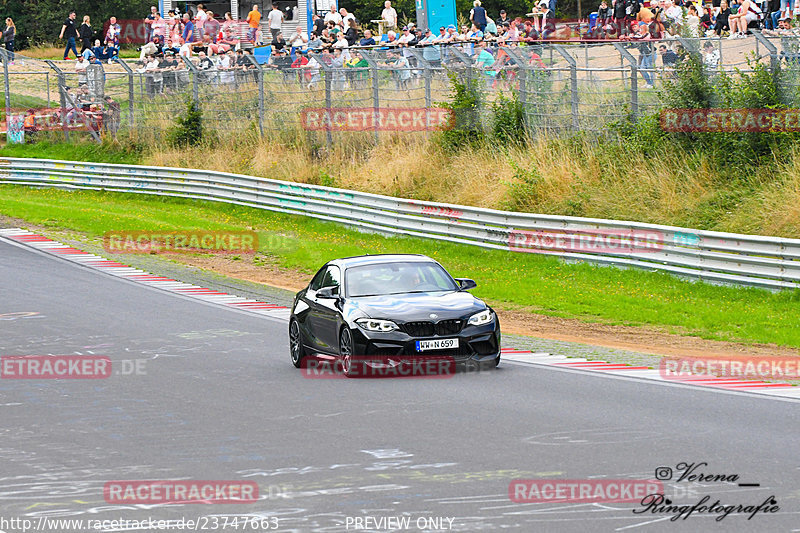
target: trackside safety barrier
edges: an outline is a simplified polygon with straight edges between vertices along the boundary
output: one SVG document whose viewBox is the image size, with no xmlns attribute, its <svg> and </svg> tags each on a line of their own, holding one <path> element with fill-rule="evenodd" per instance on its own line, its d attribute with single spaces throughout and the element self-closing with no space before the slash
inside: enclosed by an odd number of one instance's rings
<svg viewBox="0 0 800 533">
<path fill-rule="evenodd" d="M 707 281 L 776 289 L 800 287 L 800 239 L 726 233 L 623 221 L 510 212 L 457 205 L 420 201 L 213 171 L 35 159 L 3 158 L 0 162 L 0 183 L 68 189 L 84 189 L 146 194 L 208 200 L 312 217 L 375 231 L 428 238 L 520 253 L 539 253 L 574 260 L 660 271 Z"/>
</svg>

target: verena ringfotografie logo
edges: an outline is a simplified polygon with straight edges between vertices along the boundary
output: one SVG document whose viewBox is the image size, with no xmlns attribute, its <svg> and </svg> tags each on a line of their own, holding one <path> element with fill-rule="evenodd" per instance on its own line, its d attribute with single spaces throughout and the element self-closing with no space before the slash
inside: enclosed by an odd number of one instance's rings
<svg viewBox="0 0 800 533">
<path fill-rule="evenodd" d="M 453 128 L 453 117 L 448 109 L 438 108 L 349 108 L 306 108 L 301 111 L 301 123 L 304 130 L 317 131 L 427 131 L 449 129 Z"/>
<path fill-rule="evenodd" d="M 351 356 L 347 362 L 341 359 L 325 359 L 313 357 L 307 357 L 302 360 L 301 372 L 304 377 L 311 379 L 370 378 L 448 378 L 453 376 L 456 371 L 455 359 L 451 356 L 417 356 L 413 357 L 399 356 Z"/>
<path fill-rule="evenodd" d="M 694 377 L 703 376 L 739 379 L 767 379 L 790 380 L 800 379 L 800 360 L 791 358 L 767 357 L 761 357 L 732 359 L 716 358 L 664 358 L 660 361 L 659 368 L 661 377 L 668 380 L 683 380 Z"/>
<path fill-rule="evenodd" d="M 566 232 L 546 230 L 513 230 L 509 233 L 508 240 L 509 247 L 512 251 L 536 253 L 547 252 L 613 253 L 651 253 L 661 250 L 665 241 L 665 237 L 663 233 L 657 231 L 643 230 L 599 230 L 583 230 L 579 232 Z"/>
<path fill-rule="evenodd" d="M 112 364 L 108 356 L 53 355 L 28 355 L 24 356 L 0 356 L 0 378 L 5 379 L 101 379 L 108 378 L 111 374 Z"/>
<path fill-rule="evenodd" d="M 638 502 L 647 496 L 653 494 L 663 494 L 663 485 L 660 481 L 650 480 L 610 479 L 583 479 L 573 480 L 551 479 L 515 479 L 509 485 L 508 494 L 512 502 L 519 503 L 537 503 L 541 502 L 556 503 L 602 503 Z"/>
<path fill-rule="evenodd" d="M 675 132 L 789 132 L 800 131 L 800 109 L 727 109 L 707 108 L 705 109 L 668 109 L 662 110 L 660 117 L 661 128 L 666 131 Z"/>
<path fill-rule="evenodd" d="M 200 230 L 160 232 L 152 231 L 134 230 L 130 231 L 111 231 L 104 234 L 104 249 L 110 253 L 159 253 L 164 252 L 195 253 L 199 252 L 210 253 L 254 253 L 258 251 L 258 234 L 253 231 L 206 231 Z"/>
<path fill-rule="evenodd" d="M 167 480 L 148 480 L 144 481 L 110 481 L 105 483 L 103 491 L 105 501 L 110 504 L 154 504 L 177 503 L 189 504 L 193 503 L 214 504 L 253 503 L 259 499 L 259 490 L 257 482 L 243 481 L 205 481 L 187 480 L 183 481 Z"/>
</svg>

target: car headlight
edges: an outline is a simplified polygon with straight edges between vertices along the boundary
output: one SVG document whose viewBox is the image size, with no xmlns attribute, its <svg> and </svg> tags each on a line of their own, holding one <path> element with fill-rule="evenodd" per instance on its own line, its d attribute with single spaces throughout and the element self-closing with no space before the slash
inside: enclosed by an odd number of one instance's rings
<svg viewBox="0 0 800 533">
<path fill-rule="evenodd" d="M 480 326 L 492 322 L 494 318 L 493 312 L 491 310 L 487 309 L 471 316 L 468 320 L 468 325 Z"/>
<path fill-rule="evenodd" d="M 356 324 L 367 331 L 380 332 L 391 332 L 399 329 L 396 323 L 388 320 L 362 318 L 357 320 L 356 319 Z"/>
</svg>

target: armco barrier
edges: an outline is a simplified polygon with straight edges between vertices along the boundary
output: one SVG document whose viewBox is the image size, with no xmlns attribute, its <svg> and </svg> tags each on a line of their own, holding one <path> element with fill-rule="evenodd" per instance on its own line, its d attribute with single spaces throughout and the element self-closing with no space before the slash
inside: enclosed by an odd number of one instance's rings
<svg viewBox="0 0 800 533">
<path fill-rule="evenodd" d="M 725 233 L 622 221 L 509 212 L 396 198 L 354 191 L 210 171 L 35 159 L 3 158 L 0 162 L 0 183 L 72 189 L 88 189 L 171 196 L 216 201 L 318 218 L 376 231 L 436 239 L 516 252 L 535 252 L 575 260 L 661 271 L 702 280 L 777 289 L 800 287 L 800 239 L 793 239 Z M 603 247 L 572 248 L 541 246 L 542 242 L 592 240 L 600 234 L 606 239 Z"/>
</svg>

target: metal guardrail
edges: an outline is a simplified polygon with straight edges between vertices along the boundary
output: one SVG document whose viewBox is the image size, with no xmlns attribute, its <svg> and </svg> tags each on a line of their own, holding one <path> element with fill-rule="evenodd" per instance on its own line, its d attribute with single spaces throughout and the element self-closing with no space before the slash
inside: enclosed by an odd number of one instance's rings
<svg viewBox="0 0 800 533">
<path fill-rule="evenodd" d="M 511 212 L 391 197 L 355 191 L 211 171 L 35 159 L 3 158 L 0 162 L 0 183 L 71 189 L 86 189 L 159 195 L 215 201 L 316 218 L 380 232 L 407 235 L 519 252 L 539 253 L 574 260 L 660 271 L 701 280 L 775 289 L 800 288 L 800 239 L 726 233 L 623 221 Z"/>
</svg>

